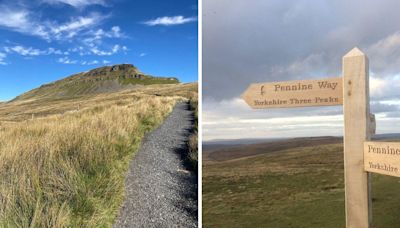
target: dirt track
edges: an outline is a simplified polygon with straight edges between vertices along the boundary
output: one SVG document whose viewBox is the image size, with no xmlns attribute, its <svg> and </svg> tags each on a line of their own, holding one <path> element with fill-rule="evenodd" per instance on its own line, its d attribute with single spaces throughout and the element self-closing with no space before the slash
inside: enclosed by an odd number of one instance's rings
<svg viewBox="0 0 400 228">
<path fill-rule="evenodd" d="M 161 126 L 146 136 L 137 154 L 131 163 L 126 179 L 126 199 L 121 209 L 117 220 L 113 227 L 197 227 L 197 176 L 193 173 L 187 171 L 182 161 L 181 154 L 187 150 L 187 140 L 189 132 L 192 126 L 193 114 L 189 109 L 187 104 L 180 103 L 176 106 L 171 114 Z"/>
</svg>

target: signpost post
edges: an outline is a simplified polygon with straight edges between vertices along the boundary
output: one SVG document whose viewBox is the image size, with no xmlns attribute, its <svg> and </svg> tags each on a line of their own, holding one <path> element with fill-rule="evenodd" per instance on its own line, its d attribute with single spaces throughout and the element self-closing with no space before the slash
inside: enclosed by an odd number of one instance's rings
<svg viewBox="0 0 400 228">
<path fill-rule="evenodd" d="M 370 140 L 369 117 L 370 117 L 369 104 L 369 80 L 368 59 L 359 49 L 354 48 L 343 57 L 343 64 L 342 68 L 344 101 L 343 103 L 344 123 L 344 166 L 346 217 L 346 226 L 350 228 L 362 228 L 370 227 L 371 218 L 370 201 L 370 178 L 368 173 L 364 171 L 363 160 L 364 141 Z"/>
<path fill-rule="evenodd" d="M 400 177 L 400 143 L 370 142 L 370 136 L 376 132 L 375 116 L 370 114 L 369 103 L 369 68 L 367 56 L 357 48 L 354 48 L 343 57 L 342 77 L 325 79 L 278 82 L 251 84 L 243 94 L 242 97 L 249 106 L 255 109 L 274 108 L 282 108 L 331 105 L 343 105 L 344 123 L 344 164 L 346 215 L 346 227 L 351 228 L 366 228 L 371 227 L 372 216 L 371 211 L 370 176 L 368 172 L 372 172 Z"/>
</svg>

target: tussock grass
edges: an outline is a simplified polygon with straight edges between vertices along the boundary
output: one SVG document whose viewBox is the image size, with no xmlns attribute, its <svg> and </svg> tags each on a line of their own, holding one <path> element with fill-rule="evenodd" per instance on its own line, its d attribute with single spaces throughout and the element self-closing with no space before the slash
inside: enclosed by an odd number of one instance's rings
<svg viewBox="0 0 400 228">
<path fill-rule="evenodd" d="M 117 101 L 126 102 L 130 99 L 137 99 L 145 95 L 153 96 L 157 94 L 163 96 L 177 96 L 184 97 L 188 99 L 197 95 L 197 83 L 188 83 L 190 84 L 158 85 L 149 85 L 119 92 L 113 92 L 97 94 L 79 95 L 72 97 L 61 98 L 45 97 L 46 98 L 39 97 L 31 98 L 33 99 L 20 100 L 9 103 L 0 103 L 0 122 L 11 122 L 22 121 L 27 119 L 31 119 L 33 114 L 35 118 L 40 118 L 58 114 L 64 114 L 81 110 L 96 108 L 97 106 L 111 104 Z"/>
<path fill-rule="evenodd" d="M 48 102 L 53 109 L 46 109 L 42 104 L 32 103 L 16 104 L 17 108 L 8 103 L 8 108 L 2 108 L 3 112 L 7 112 L 0 117 L 9 121 L 0 123 L 0 227 L 110 227 L 117 213 L 123 199 L 124 189 L 124 174 L 127 170 L 129 161 L 132 155 L 137 149 L 144 134 L 160 124 L 165 117 L 169 114 L 177 101 L 182 98 L 171 96 L 154 96 L 141 93 L 136 95 L 131 93 L 123 92 L 114 95 L 102 95 L 70 101 Z M 31 120 L 22 108 L 28 105 L 37 112 L 39 117 Z M 10 116 L 8 110 L 12 109 L 16 114 L 20 109 L 21 115 Z M 77 102 L 81 104 L 81 109 L 66 111 L 71 107 L 76 107 Z M 61 110 L 64 114 L 56 114 Z"/>
<path fill-rule="evenodd" d="M 198 99 L 196 95 L 196 97 L 192 97 L 189 102 L 191 108 L 194 112 L 195 115 L 193 132 L 192 133 L 189 137 L 188 145 L 189 147 L 189 151 L 188 158 L 196 173 L 198 169 Z"/>
</svg>

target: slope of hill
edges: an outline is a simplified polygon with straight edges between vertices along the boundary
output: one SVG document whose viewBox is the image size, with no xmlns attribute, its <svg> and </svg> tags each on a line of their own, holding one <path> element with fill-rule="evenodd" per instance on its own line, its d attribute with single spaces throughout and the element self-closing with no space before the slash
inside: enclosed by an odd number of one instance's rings
<svg viewBox="0 0 400 228">
<path fill-rule="evenodd" d="M 112 92 L 139 87 L 144 85 L 159 84 L 175 84 L 179 83 L 179 79 L 172 77 L 156 77 L 142 73 L 136 67 L 131 64 L 120 64 L 118 65 L 101 67 L 85 72 L 78 73 L 63 79 L 42 86 L 25 93 L 15 98 L 14 101 L 18 101 L 32 99 L 37 99 L 50 98 L 52 99 L 78 96 L 88 94 L 92 94 L 106 92 Z"/>
<path fill-rule="evenodd" d="M 292 148 L 297 148 L 301 147 L 322 145 L 329 144 L 333 144 L 337 143 L 342 142 L 342 137 L 337 137 L 326 136 L 322 137 L 295 138 L 291 139 L 278 139 L 274 141 L 260 142 L 254 144 L 242 145 L 244 144 L 234 145 L 216 145 L 205 147 L 203 153 L 203 160 L 208 162 L 215 161 L 225 161 L 263 154 L 277 152 L 287 149 Z"/>
<path fill-rule="evenodd" d="M 280 141 L 282 146 L 278 149 L 273 143 L 269 148 L 268 143 L 262 144 L 264 152 L 251 156 L 244 156 L 234 159 L 217 161 L 213 160 L 203 162 L 203 227 L 345 227 L 344 183 L 343 168 L 343 144 L 334 140 L 316 144 L 317 140 L 313 138 L 303 138 L 300 144 L 293 139 Z M 398 178 L 381 175 L 372 174 L 373 227 L 396 227 L 400 222 L 397 212 L 400 208 L 400 197 L 398 193 L 400 183 Z M 253 145 L 239 147 L 244 155 L 248 151 L 254 150 Z M 231 148 L 222 148 L 223 155 Z M 214 153 L 221 149 L 215 149 Z"/>
<path fill-rule="evenodd" d="M 90 71 L 91 77 L 82 73 L 36 89 L 22 95 L 13 101 L 0 104 L 0 227 L 111 227 L 115 219 L 124 196 L 124 178 L 129 162 L 138 149 L 145 134 L 159 125 L 169 114 L 177 102 L 186 102 L 197 95 L 197 83 L 177 84 L 177 79 L 164 79 L 151 77 L 144 75 L 137 78 L 123 78 L 115 73 L 110 73 L 110 78 L 96 75 L 96 73 L 113 69 L 106 67 Z M 105 88 L 98 82 L 115 80 L 114 76 L 118 78 L 119 85 L 132 84 L 132 87 Z M 128 66 L 123 72 L 133 72 L 133 66 Z M 140 80 L 142 87 L 132 83 Z M 87 82 L 88 78 L 95 81 Z"/>
</svg>

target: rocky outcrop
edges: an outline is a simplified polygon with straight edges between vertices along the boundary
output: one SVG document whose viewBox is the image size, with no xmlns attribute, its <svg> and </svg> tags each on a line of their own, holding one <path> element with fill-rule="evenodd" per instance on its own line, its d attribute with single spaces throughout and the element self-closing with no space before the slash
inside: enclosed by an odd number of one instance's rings
<svg viewBox="0 0 400 228">
<path fill-rule="evenodd" d="M 108 66 L 97 68 L 85 73 L 84 75 L 87 76 L 103 76 L 112 75 L 116 73 L 126 74 L 131 75 L 135 75 L 139 73 L 138 69 L 133 65 L 131 64 L 117 64 L 119 65 Z"/>
<path fill-rule="evenodd" d="M 132 64 L 121 64 L 117 65 L 111 66 L 111 71 L 125 71 L 133 69 L 133 70 L 137 71 L 137 68 Z"/>
</svg>

